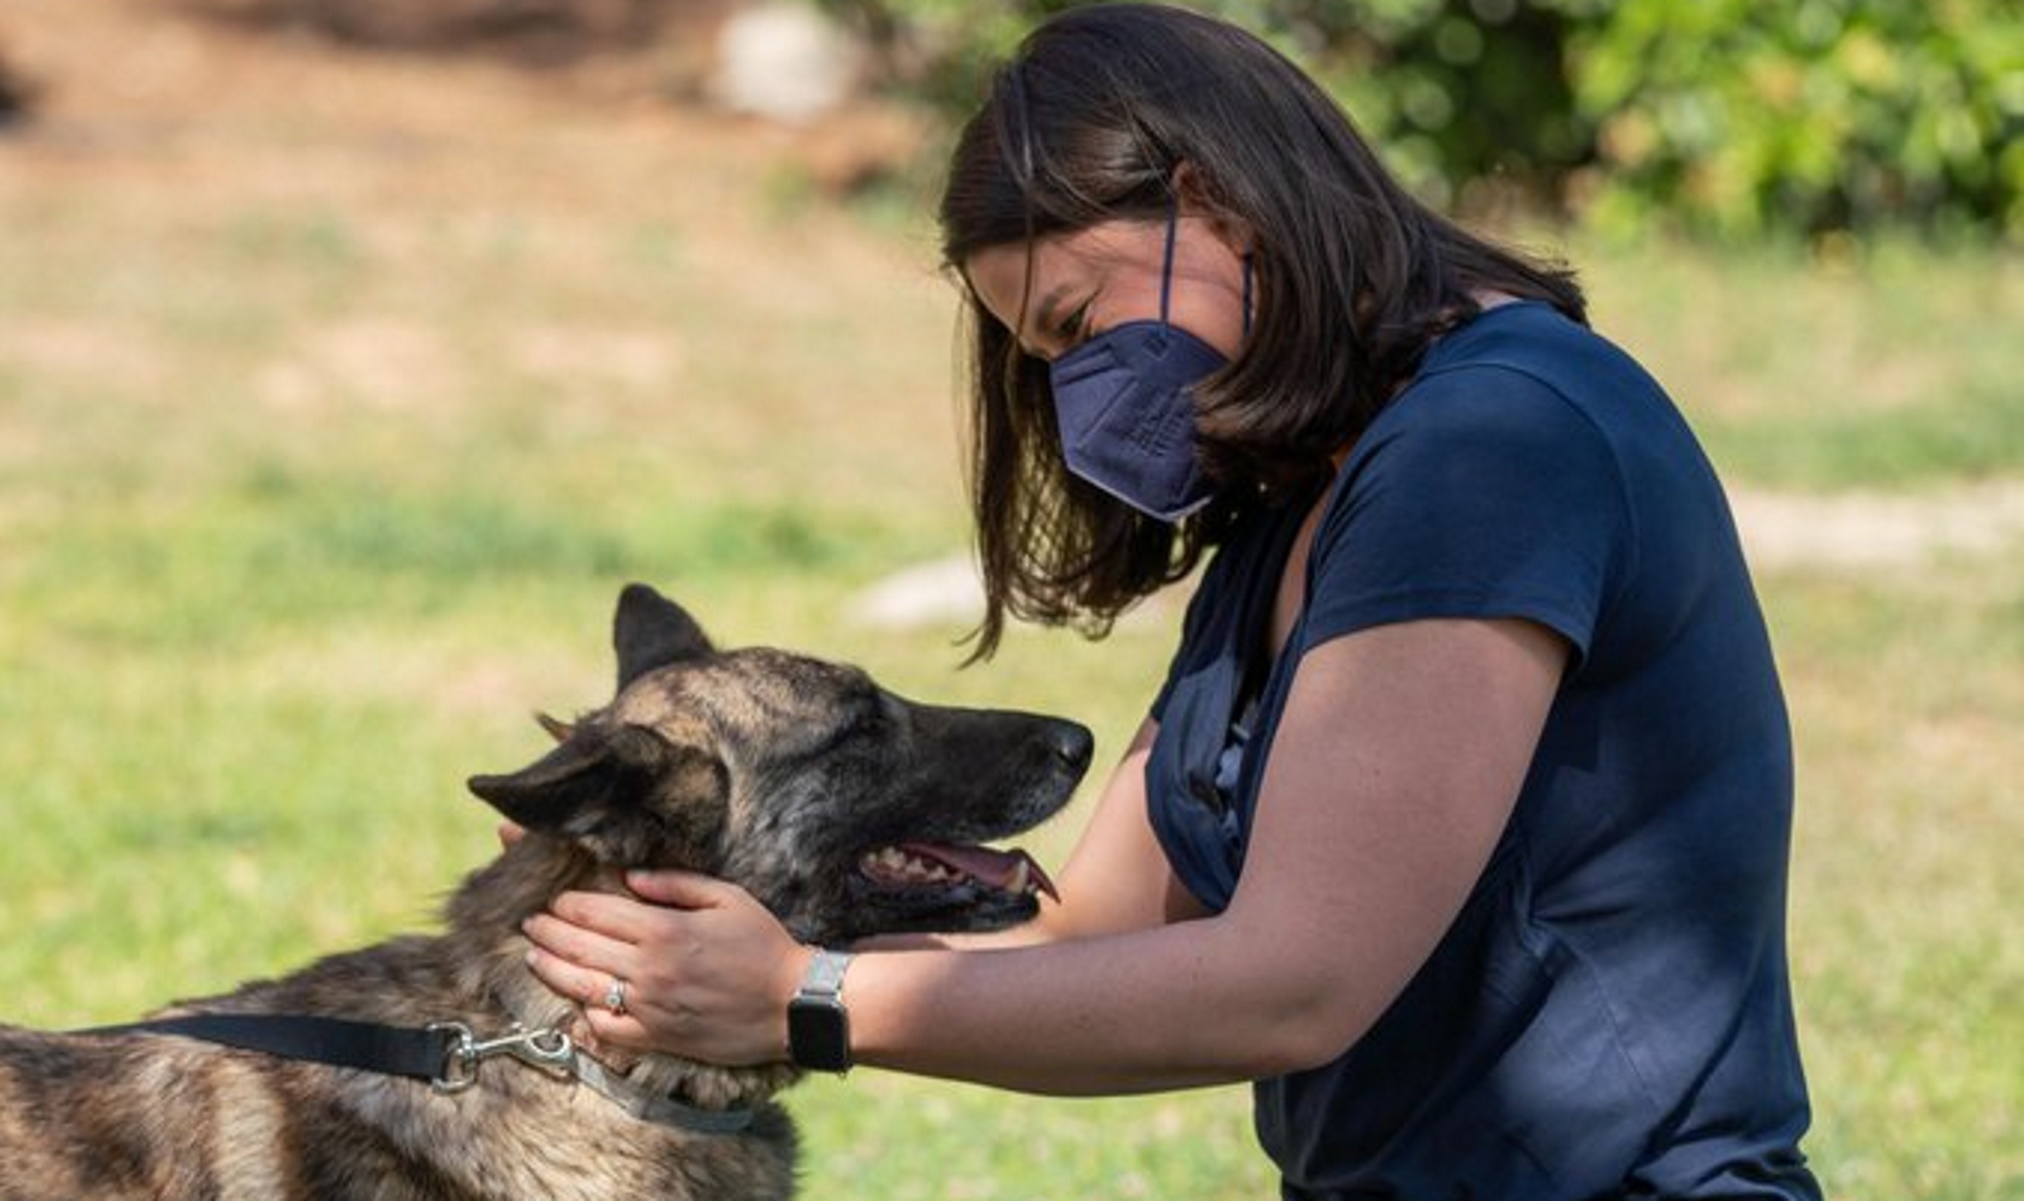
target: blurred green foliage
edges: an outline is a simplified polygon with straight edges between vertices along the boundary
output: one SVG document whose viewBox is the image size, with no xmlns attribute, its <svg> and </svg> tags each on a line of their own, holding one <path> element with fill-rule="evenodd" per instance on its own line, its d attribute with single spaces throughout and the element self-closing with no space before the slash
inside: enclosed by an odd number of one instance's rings
<svg viewBox="0 0 2024 1201">
<path fill-rule="evenodd" d="M 1591 219 L 1607 231 L 1669 227 L 1730 237 L 1778 233 L 1818 238 L 1888 228 L 2024 242 L 2024 10 L 2016 0 L 1504 0 L 1199 0 L 1192 7 L 1232 19 L 1267 36 L 1330 86 L 1413 186 L 1437 205 L 1478 211 L 1512 204 Z M 974 105 L 988 67 L 1040 18 L 1075 4 L 1043 0 L 977 6 L 956 0 L 824 0 L 870 33 L 893 80 L 951 116 Z"/>
<path fill-rule="evenodd" d="M 1596 11 L 1574 30 L 1567 47 L 1579 114 L 1594 129 L 1600 179 L 1593 204 L 1605 222 L 1635 220 L 1666 207 L 1697 224 L 1733 234 L 1790 228 L 1813 234 L 1900 224 L 1947 235 L 1977 229 L 2024 239 L 2024 10 L 2012 0 L 1812 0 L 1775 5 L 1739 0 L 1576 0 Z"/>
</svg>

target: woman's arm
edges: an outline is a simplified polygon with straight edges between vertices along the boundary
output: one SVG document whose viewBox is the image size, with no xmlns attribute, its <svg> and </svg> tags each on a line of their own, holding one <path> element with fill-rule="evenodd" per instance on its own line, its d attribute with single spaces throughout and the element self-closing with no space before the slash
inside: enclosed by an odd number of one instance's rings
<svg viewBox="0 0 2024 1201">
<path fill-rule="evenodd" d="M 1509 818 L 1565 661 L 1565 644 L 1542 627 L 1520 622 L 1433 621 L 1383 627 L 1335 640 L 1304 661 L 1270 752 L 1248 862 L 1230 908 L 1205 921 L 1012 953 L 870 956 L 854 966 L 849 986 L 859 1059 L 866 1063 L 1035 1091 L 1073 1093 L 1130 1091 L 1257 1078 L 1318 1065 L 1340 1054 L 1378 1018 L 1423 963 L 1468 896 Z"/>
<path fill-rule="evenodd" d="M 1310 1067 L 1335 1057 L 1371 1026 L 1419 968 L 1463 904 L 1509 818 L 1566 660 L 1566 643 L 1546 628 L 1522 621 L 1431 620 L 1379 627 L 1339 638 L 1306 655 L 1271 747 L 1245 872 L 1229 908 L 1215 917 L 995 951 L 928 950 L 862 954 L 846 980 L 855 1054 L 861 1063 L 1030 1091 L 1065 1094 L 1118 1093 L 1249 1079 Z M 589 1016 L 598 1037 L 728 1063 L 781 1057 L 785 1007 L 808 956 L 741 890 L 696 876 L 657 876 L 640 882 L 683 909 L 663 911 L 654 940 L 642 947 L 637 929 L 610 932 L 630 952 L 589 968 L 652 981 L 638 995 L 654 1000 L 623 1019 L 593 1009 Z M 536 964 L 545 979 L 576 996 L 601 985 L 552 963 Z M 606 921 L 599 898 L 572 893 L 565 916 L 581 926 Z"/>
</svg>

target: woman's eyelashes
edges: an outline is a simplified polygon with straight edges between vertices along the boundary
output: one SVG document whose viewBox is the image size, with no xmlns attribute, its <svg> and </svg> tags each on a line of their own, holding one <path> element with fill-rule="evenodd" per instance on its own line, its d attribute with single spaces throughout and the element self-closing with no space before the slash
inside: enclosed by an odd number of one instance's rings
<svg viewBox="0 0 2024 1201">
<path fill-rule="evenodd" d="M 1056 323 L 1055 328 L 1051 331 L 1058 346 L 1064 351 L 1076 345 L 1085 339 L 1091 305 L 1090 301 L 1086 300 L 1079 305 Z"/>
</svg>

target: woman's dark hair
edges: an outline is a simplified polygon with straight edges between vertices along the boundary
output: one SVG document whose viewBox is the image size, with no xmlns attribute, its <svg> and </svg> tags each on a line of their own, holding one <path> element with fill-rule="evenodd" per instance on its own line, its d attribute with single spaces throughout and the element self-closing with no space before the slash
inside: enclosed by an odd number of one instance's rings
<svg viewBox="0 0 2024 1201">
<path fill-rule="evenodd" d="M 1239 27 L 1180 9 L 1153 4 L 1101 4 L 1069 10 L 1036 28 L 996 76 L 987 99 L 962 129 L 939 210 L 945 265 L 959 275 L 976 252 L 1119 219 L 1164 220 L 1175 199 L 1248 239 L 1256 282 L 1256 317 L 1239 358 L 1194 391 L 1203 467 L 1224 484 L 1215 503 L 1177 526 L 1148 518 L 1065 471 L 1045 363 L 1029 355 L 968 287 L 972 401 L 970 488 L 987 603 L 974 651 L 980 659 L 994 653 L 1008 615 L 1102 634 L 1129 604 L 1188 573 L 1240 515 L 1267 496 L 1304 490 L 1331 474 L 1330 454 L 1356 438 L 1418 364 L 1432 339 L 1478 312 L 1471 290 L 1489 289 L 1548 302 L 1576 320 L 1585 320 L 1583 296 L 1570 271 L 1538 265 L 1462 230 L 1412 198 L 1386 170 L 1335 101 L 1287 59 Z"/>
</svg>

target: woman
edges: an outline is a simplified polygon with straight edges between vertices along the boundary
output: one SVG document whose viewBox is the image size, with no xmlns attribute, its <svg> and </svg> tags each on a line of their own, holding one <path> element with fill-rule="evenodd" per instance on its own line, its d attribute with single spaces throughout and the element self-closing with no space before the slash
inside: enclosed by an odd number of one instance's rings
<svg viewBox="0 0 2024 1201">
<path fill-rule="evenodd" d="M 941 210 L 947 262 L 963 283 L 974 331 L 974 507 L 989 598 L 979 649 L 990 652 L 1008 615 L 1092 627 L 1207 559 L 1171 669 L 1039 919 L 1006 935 L 861 947 L 853 961 L 800 946 L 735 887 L 687 875 L 640 877 L 634 899 L 573 894 L 531 925 L 534 970 L 555 989 L 591 1001 L 630 981 L 626 1012 L 589 1011 L 596 1038 L 740 1064 L 785 1057 L 789 997 L 846 961 L 850 1054 L 862 1064 L 1046 1093 L 1091 1095 L 1254 1080 L 1259 1134 L 1291 1197 L 1817 1197 L 1797 1144 L 1809 1115 L 1791 1015 L 1783 927 L 1792 778 L 1785 712 L 1763 625 L 1719 486 L 1671 402 L 1630 359 L 1589 331 L 1574 279 L 1464 234 L 1405 195 L 1320 88 L 1251 35 L 1179 9 L 1128 5 L 1074 9 L 1034 31 L 961 136 Z"/>
</svg>

